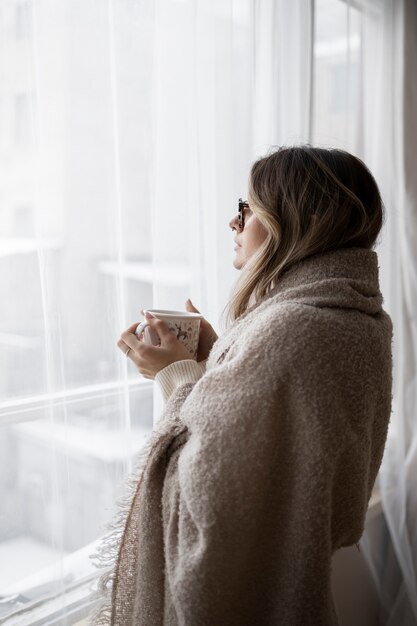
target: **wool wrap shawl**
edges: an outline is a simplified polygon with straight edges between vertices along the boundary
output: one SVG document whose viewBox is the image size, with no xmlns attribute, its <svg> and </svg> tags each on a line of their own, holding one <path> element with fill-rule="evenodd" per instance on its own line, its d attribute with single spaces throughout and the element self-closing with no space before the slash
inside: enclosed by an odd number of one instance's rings
<svg viewBox="0 0 417 626">
<path fill-rule="evenodd" d="M 123 626 L 269 626 L 334 625 L 338 623 L 331 592 L 331 555 L 339 548 L 357 543 L 363 533 L 366 511 L 385 446 L 392 402 L 392 321 L 382 307 L 383 299 L 379 289 L 377 253 L 363 248 L 345 248 L 310 256 L 290 267 L 270 293 L 234 322 L 214 345 L 207 360 L 206 373 L 195 383 L 181 384 L 170 397 L 127 483 L 127 493 L 110 535 L 104 541 L 97 557 L 106 570 L 99 583 L 99 601 L 90 623 Z"/>
</svg>

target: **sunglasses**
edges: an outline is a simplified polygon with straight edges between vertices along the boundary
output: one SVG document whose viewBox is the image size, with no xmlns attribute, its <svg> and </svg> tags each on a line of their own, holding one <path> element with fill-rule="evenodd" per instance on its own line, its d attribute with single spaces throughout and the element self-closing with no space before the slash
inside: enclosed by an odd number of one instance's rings
<svg viewBox="0 0 417 626">
<path fill-rule="evenodd" d="M 249 208 L 249 205 L 247 201 L 243 201 L 242 198 L 239 198 L 238 207 L 238 221 L 239 229 L 243 231 L 244 225 L 244 210 L 245 208 Z"/>
</svg>

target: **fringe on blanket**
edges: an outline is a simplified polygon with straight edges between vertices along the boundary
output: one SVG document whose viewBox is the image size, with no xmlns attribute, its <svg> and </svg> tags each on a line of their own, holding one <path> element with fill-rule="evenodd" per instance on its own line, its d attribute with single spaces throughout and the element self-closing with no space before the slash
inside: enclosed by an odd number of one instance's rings
<svg viewBox="0 0 417 626">
<path fill-rule="evenodd" d="M 170 442 L 187 429 L 181 421 L 178 414 L 179 410 L 195 383 L 186 383 L 177 388 L 166 405 L 165 410 L 144 446 L 135 457 L 134 468 L 127 478 L 124 487 L 124 493 L 118 500 L 116 504 L 116 511 L 113 521 L 108 524 L 105 529 L 105 534 L 95 553 L 91 554 L 90 558 L 96 567 L 105 571 L 98 580 L 97 588 L 92 594 L 92 599 L 95 605 L 88 619 L 88 625 L 93 626 L 113 626 L 113 584 L 117 575 L 120 552 L 132 505 L 139 491 L 142 480 L 150 458 L 156 449 L 167 450 Z"/>
<path fill-rule="evenodd" d="M 116 512 L 113 520 L 105 528 L 106 533 L 96 551 L 89 556 L 96 567 L 104 570 L 97 583 L 97 588 L 92 594 L 92 599 L 95 604 L 94 608 L 88 618 L 88 625 L 93 626 L 113 626 L 113 610 L 112 606 L 114 581 L 117 574 L 121 546 L 132 505 L 138 493 L 149 459 L 158 446 L 165 447 L 168 441 L 170 441 L 184 430 L 185 426 L 176 420 L 173 424 L 165 423 L 163 430 L 154 430 L 145 444 L 136 457 L 134 467 L 125 482 L 123 495 L 119 498 L 116 504 Z"/>
<path fill-rule="evenodd" d="M 120 548 L 132 502 L 139 488 L 147 460 L 155 444 L 155 439 L 152 434 L 136 457 L 134 468 L 125 481 L 123 494 L 116 503 L 116 512 L 112 521 L 106 525 L 105 534 L 95 553 L 89 555 L 94 565 L 99 569 L 104 570 L 97 583 L 97 588 L 92 597 L 96 604 L 87 622 L 92 626 L 107 626 L 112 624 L 112 592 Z"/>
</svg>

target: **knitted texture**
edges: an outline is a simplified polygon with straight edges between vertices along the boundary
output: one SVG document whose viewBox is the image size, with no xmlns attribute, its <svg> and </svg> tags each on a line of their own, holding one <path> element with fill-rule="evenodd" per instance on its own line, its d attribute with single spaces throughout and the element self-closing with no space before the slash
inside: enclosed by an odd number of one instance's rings
<svg viewBox="0 0 417 626">
<path fill-rule="evenodd" d="M 160 386 L 163 395 L 164 403 L 168 400 L 170 396 L 177 387 L 187 382 L 197 382 L 206 371 L 206 360 L 198 362 L 192 359 L 184 359 L 186 360 L 176 361 L 165 367 L 156 374 L 155 379 Z"/>
<path fill-rule="evenodd" d="M 130 480 L 130 501 L 113 532 L 114 563 L 101 588 L 105 596 L 92 619 L 93 624 L 168 626 L 333 626 L 338 623 L 331 591 L 331 557 L 338 548 L 358 543 L 363 531 L 367 507 L 384 451 L 392 403 L 392 320 L 382 307 L 376 251 L 349 247 L 315 255 L 292 265 L 269 294 L 233 323 L 212 347 L 201 379 L 178 386 L 168 400 L 142 461 Z"/>
</svg>

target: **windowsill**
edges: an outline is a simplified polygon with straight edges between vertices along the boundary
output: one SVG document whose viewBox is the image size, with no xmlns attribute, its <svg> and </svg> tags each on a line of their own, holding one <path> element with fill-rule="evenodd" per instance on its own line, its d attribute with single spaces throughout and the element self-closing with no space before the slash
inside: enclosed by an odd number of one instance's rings
<svg viewBox="0 0 417 626">
<path fill-rule="evenodd" d="M 40 250 L 57 250 L 62 248 L 62 242 L 59 238 L 13 237 L 2 237 L 0 240 L 0 257 L 6 257 L 37 252 Z"/>
<path fill-rule="evenodd" d="M 98 265 L 99 272 L 106 275 L 118 277 L 122 276 L 129 279 L 151 284 L 157 283 L 161 285 L 175 286 L 177 287 L 188 286 L 190 281 L 190 275 L 189 268 L 183 263 L 169 263 L 146 261 L 137 262 L 131 261 L 126 261 L 120 264 L 113 261 L 101 261 Z"/>
<path fill-rule="evenodd" d="M 87 606 L 91 600 L 91 587 L 99 573 L 89 556 L 95 553 L 102 540 L 99 539 L 64 557 L 59 563 L 55 563 L 46 567 L 41 571 L 1 590 L 3 598 L 9 597 L 17 600 L 13 611 L 2 616 L 11 619 L 20 619 L 19 623 L 23 626 L 31 624 L 50 617 L 63 609 L 63 591 L 65 595 L 65 606 Z M 18 598 L 27 598 L 27 590 L 30 590 L 32 600 L 23 604 L 19 603 Z M 38 597 L 35 590 L 39 590 Z"/>
<path fill-rule="evenodd" d="M 96 397 L 103 398 L 119 395 L 125 392 L 126 387 L 133 391 L 141 387 L 147 387 L 152 388 L 153 381 L 136 376 L 121 380 L 86 385 L 76 388 L 66 389 L 48 394 L 41 394 L 0 402 L 0 418 L 3 426 L 11 424 L 36 420 L 44 416 L 44 411 L 49 409 L 53 405 L 54 407 L 63 406 L 70 402 L 78 402 L 86 400 L 90 400 Z"/>
<path fill-rule="evenodd" d="M 89 433 L 85 428 L 65 423 L 52 425 L 45 421 L 36 421 L 17 424 L 12 427 L 15 433 L 18 433 L 20 440 L 25 440 L 31 443 L 35 442 L 46 447 L 51 444 L 56 453 L 60 453 L 67 458 L 86 458 L 105 463 L 123 463 L 127 457 L 137 453 L 146 443 L 150 434 L 150 429 L 146 427 L 136 427 L 129 430 L 125 429 L 111 430 L 97 430 L 91 431 L 92 437 L 85 436 Z"/>
</svg>

